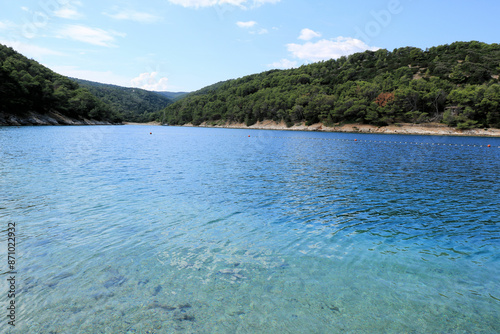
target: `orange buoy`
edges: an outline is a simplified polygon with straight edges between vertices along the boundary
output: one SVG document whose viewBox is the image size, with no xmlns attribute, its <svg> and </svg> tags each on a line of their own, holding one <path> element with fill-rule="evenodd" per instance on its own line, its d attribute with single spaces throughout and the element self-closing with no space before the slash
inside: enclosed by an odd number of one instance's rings
<svg viewBox="0 0 500 334">
<path fill-rule="evenodd" d="M 152 133 L 153 132 L 150 132 L 150 136 Z"/>
<path fill-rule="evenodd" d="M 353 140 L 356 141 L 357 141 L 357 139 Z"/>
<path fill-rule="evenodd" d="M 249 134 L 248 137 L 251 137 Z"/>
<path fill-rule="evenodd" d="M 487 145 L 487 147 L 491 147 L 491 145 Z"/>
</svg>

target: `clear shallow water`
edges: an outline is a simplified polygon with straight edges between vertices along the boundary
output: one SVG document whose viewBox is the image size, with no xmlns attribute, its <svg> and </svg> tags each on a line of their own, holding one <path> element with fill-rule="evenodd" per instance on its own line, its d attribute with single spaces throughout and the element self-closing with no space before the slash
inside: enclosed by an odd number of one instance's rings
<svg viewBox="0 0 500 334">
<path fill-rule="evenodd" d="M 500 333 L 500 147 L 500 139 L 486 138 L 402 136 L 138 126 L 95 127 L 0 127 L 0 221 L 4 237 L 8 222 L 17 222 L 17 325 L 14 333 L 374 333 Z M 0 307 L 5 310 L 7 287 L 0 283 Z M 1 238 L 0 249 L 3 260 L 7 250 L 6 237 Z M 2 260 L 0 281 L 6 282 L 6 261 Z M 0 332 L 11 331 L 2 314 Z"/>
</svg>

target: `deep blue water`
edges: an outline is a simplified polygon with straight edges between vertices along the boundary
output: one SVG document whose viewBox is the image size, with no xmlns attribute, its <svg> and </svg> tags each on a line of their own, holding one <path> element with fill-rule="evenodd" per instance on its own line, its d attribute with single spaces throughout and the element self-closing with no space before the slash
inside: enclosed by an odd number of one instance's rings
<svg viewBox="0 0 500 334">
<path fill-rule="evenodd" d="M 0 127 L 0 224 L 2 232 L 0 274 L 0 332 L 25 333 L 479 333 L 500 333 L 500 138 L 379 135 L 140 126 L 96 126 L 92 127 Z M 16 327 L 13 331 L 7 323 L 7 223 L 16 222 Z"/>
</svg>

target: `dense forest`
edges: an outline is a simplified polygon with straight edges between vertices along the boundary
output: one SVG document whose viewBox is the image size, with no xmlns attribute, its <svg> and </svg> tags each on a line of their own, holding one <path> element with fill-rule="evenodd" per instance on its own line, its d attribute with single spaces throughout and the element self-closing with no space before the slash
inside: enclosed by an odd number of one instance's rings
<svg viewBox="0 0 500 334">
<path fill-rule="evenodd" d="M 78 79 L 73 79 L 82 87 L 86 88 L 95 96 L 110 106 L 114 112 L 120 115 L 125 121 L 134 122 L 147 122 L 158 118 L 160 111 L 173 102 L 173 101 L 164 94 L 157 92 L 152 92 L 137 88 L 128 88 Z M 166 93 L 175 95 L 175 93 Z"/>
<path fill-rule="evenodd" d="M 57 113 L 77 120 L 90 119 L 102 121 L 121 122 L 122 118 L 113 108 L 96 97 L 86 89 L 81 87 L 75 82 L 64 76 L 60 75 L 41 65 L 37 62 L 24 56 L 10 48 L 0 44 L 0 115 L 14 115 L 22 118 L 29 113 L 35 113 L 43 115 L 51 113 Z"/>
<path fill-rule="evenodd" d="M 163 91 L 159 91 L 155 93 L 157 93 L 162 95 L 174 101 L 181 99 L 183 97 L 189 93 L 185 92 L 173 92 Z"/>
<path fill-rule="evenodd" d="M 500 45 L 471 41 L 439 46 L 424 50 L 413 47 L 398 48 L 391 52 L 387 50 L 369 51 L 287 70 L 273 70 L 215 84 L 193 93 L 164 109 L 160 121 L 173 125 L 190 123 L 198 125 L 204 122 L 215 125 L 230 122 L 246 123 L 248 126 L 263 120 L 285 121 L 288 126 L 303 122 L 308 125 L 319 122 L 328 125 L 343 123 L 363 123 L 383 126 L 389 124 L 404 122 L 416 123 L 431 122 L 442 122 L 450 126 L 465 129 L 479 127 L 500 127 Z"/>
</svg>

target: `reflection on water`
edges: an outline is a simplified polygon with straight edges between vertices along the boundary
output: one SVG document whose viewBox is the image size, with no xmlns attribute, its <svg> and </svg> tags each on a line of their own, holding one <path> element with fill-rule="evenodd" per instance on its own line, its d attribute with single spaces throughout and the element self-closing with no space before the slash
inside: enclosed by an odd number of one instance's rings
<svg viewBox="0 0 500 334">
<path fill-rule="evenodd" d="M 0 330 L 23 333 L 65 333 L 114 332 L 147 333 L 251 333 L 266 332 L 321 333 L 336 332 L 491 333 L 500 331 L 499 241 L 500 139 L 484 138 L 402 136 L 131 126 L 105 127 L 50 127 L 0 128 L 0 220 L 5 227 L 10 220 L 18 225 L 18 327 L 13 331 L 2 320 Z M 2 303 L 6 304 L 6 284 L 1 284 Z M 7 244 L 2 239 L 0 252 L 6 254 Z"/>
</svg>

